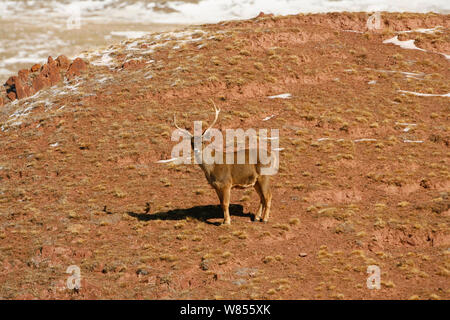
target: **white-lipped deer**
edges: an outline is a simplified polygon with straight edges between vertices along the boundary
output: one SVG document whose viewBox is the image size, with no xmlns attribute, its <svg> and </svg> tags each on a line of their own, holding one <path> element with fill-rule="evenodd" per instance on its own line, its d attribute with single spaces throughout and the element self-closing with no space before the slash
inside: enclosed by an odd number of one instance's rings
<svg viewBox="0 0 450 320">
<path fill-rule="evenodd" d="M 215 151 L 214 159 L 221 159 L 224 161 L 216 161 L 212 163 L 207 163 L 204 161 L 196 161 L 204 173 L 208 182 L 214 189 L 218 195 L 224 216 L 223 224 L 230 224 L 231 220 L 229 210 L 231 188 L 245 188 L 254 187 L 260 198 L 260 204 L 257 212 L 255 216 L 255 221 L 262 221 L 267 223 L 269 219 L 272 198 L 272 194 L 270 188 L 270 175 L 263 174 L 264 168 L 268 166 L 261 158 L 258 145 L 255 149 L 247 148 L 242 150 L 232 151 L 232 155 L 228 152 Z M 179 127 L 176 122 L 176 118 L 174 115 L 174 123 L 175 127 L 189 135 L 191 139 L 191 146 L 194 153 L 195 157 L 200 157 L 205 147 L 203 141 L 203 137 L 217 122 L 220 111 L 213 102 L 215 113 L 215 118 L 213 122 L 199 137 L 192 134 L 187 130 Z M 196 139 L 201 139 L 201 150 L 196 148 Z M 246 159 L 244 163 L 238 161 L 244 154 Z M 252 151 L 256 161 L 249 161 Z M 231 164 L 226 162 L 229 158 L 234 159 Z"/>
</svg>

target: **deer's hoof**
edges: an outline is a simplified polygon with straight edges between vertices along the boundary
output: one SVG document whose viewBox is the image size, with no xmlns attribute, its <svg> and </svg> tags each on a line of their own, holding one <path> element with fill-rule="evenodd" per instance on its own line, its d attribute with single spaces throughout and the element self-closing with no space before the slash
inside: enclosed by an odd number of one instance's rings
<svg viewBox="0 0 450 320">
<path fill-rule="evenodd" d="M 254 218 L 254 222 L 258 222 L 262 220 L 260 219 L 262 218 L 256 217 Z"/>
<path fill-rule="evenodd" d="M 223 225 L 231 225 L 231 221 L 230 220 L 226 221 L 228 220 L 224 220 L 222 224 Z"/>
<path fill-rule="evenodd" d="M 263 223 L 266 224 L 268 223 L 268 220 L 262 220 Z"/>
</svg>

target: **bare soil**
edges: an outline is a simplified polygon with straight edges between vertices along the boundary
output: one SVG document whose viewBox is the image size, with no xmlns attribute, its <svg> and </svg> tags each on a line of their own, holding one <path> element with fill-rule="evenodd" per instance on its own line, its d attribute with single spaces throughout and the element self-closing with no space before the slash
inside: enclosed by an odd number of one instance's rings
<svg viewBox="0 0 450 320">
<path fill-rule="evenodd" d="M 383 29 L 378 31 L 366 31 L 366 12 L 277 17 L 263 16 L 251 20 L 190 27 L 179 33 L 160 33 L 110 46 L 110 66 L 96 64 L 99 54 L 93 51 L 82 55 L 91 64 L 82 76 L 40 92 L 35 96 L 4 105 L 0 113 L 0 297 L 8 299 L 450 299 L 449 96 L 420 96 L 400 91 L 442 95 L 450 93 L 450 63 L 441 53 L 449 54 L 450 16 L 434 14 L 383 13 Z M 280 172 L 271 179 L 274 196 L 269 224 L 251 222 L 258 205 L 257 193 L 251 190 L 232 191 L 232 226 L 221 226 L 222 215 L 215 192 L 209 187 L 200 169 L 194 165 L 159 164 L 155 161 L 170 158 L 173 113 L 177 114 L 180 124 L 192 129 L 193 120 L 212 121 L 211 97 L 222 110 L 218 128 L 280 128 Z M 401 34 L 399 40 L 418 39 L 415 45 L 428 51 L 402 49 L 397 45 L 381 43 L 401 31 L 442 26 L 438 32 L 428 34 L 417 32 Z M 73 264 L 81 268 L 81 288 L 77 292 L 66 288 L 66 269 Z M 381 290 L 369 290 L 366 286 L 368 265 L 378 265 L 381 270 Z M 281 93 L 291 93 L 291 99 L 267 99 Z"/>
</svg>

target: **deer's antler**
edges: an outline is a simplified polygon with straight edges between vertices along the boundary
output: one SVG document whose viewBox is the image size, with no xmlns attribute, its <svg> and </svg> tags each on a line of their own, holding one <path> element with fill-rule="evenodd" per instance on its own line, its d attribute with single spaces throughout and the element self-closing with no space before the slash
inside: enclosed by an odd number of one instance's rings
<svg viewBox="0 0 450 320">
<path fill-rule="evenodd" d="M 212 99 L 209 100 L 212 102 L 215 112 L 215 118 L 212 124 L 204 131 L 202 135 L 203 135 L 214 126 L 218 119 L 219 114 L 221 110 L 218 108 L 217 107 Z"/>
<path fill-rule="evenodd" d="M 176 128 L 186 133 L 190 136 L 192 137 L 193 135 L 187 130 L 179 127 L 176 122 L 176 116 L 174 113 L 174 124 Z"/>
</svg>

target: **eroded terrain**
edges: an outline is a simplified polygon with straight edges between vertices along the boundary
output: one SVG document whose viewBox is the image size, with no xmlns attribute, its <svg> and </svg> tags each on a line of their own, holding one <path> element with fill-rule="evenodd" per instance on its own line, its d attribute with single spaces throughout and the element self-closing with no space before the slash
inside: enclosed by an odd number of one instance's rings
<svg viewBox="0 0 450 320">
<path fill-rule="evenodd" d="M 176 32 L 158 33 L 83 53 L 79 56 L 89 63 L 81 75 L 37 92 L 34 96 L 6 103 L 0 110 L 0 298 L 8 299 L 36 298 L 43 299 L 330 299 L 450 299 L 449 157 L 450 22 L 449 15 L 425 14 L 382 14 L 383 24 L 380 31 L 366 31 L 367 13 L 344 13 L 279 17 L 263 15 L 252 20 L 191 27 Z M 211 97 L 222 110 L 218 128 L 280 128 L 281 163 L 279 173 L 271 179 L 274 196 L 269 224 L 251 222 L 259 201 L 255 191 L 232 191 L 232 226 L 219 226 L 222 216 L 215 193 L 208 185 L 200 168 L 193 166 L 155 163 L 171 156 L 174 112 L 180 124 L 190 129 L 194 120 L 212 121 Z M 66 289 L 66 268 L 72 264 L 81 267 L 81 289 L 77 292 Z M 376 264 L 381 270 L 381 290 L 366 289 L 367 266 Z M 411 41 L 418 49 L 406 49 L 385 40 Z M 288 92 L 287 99 L 267 98 Z"/>
</svg>

